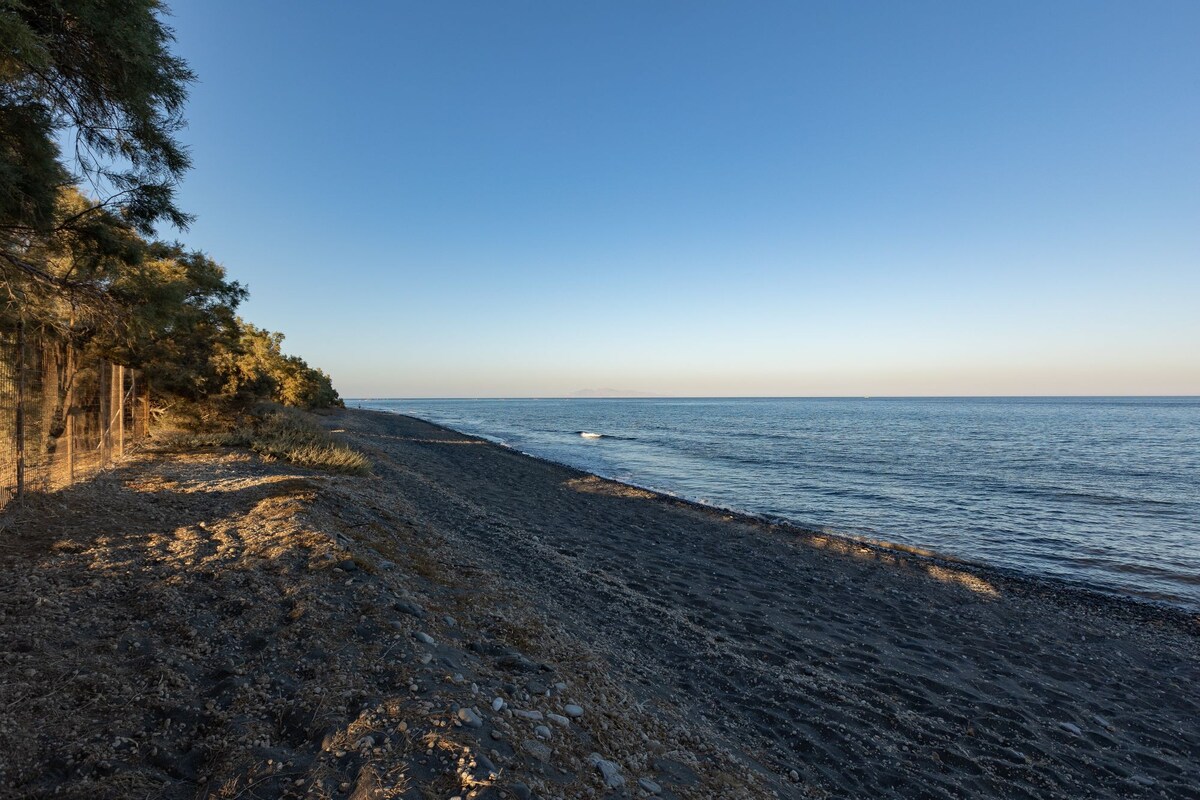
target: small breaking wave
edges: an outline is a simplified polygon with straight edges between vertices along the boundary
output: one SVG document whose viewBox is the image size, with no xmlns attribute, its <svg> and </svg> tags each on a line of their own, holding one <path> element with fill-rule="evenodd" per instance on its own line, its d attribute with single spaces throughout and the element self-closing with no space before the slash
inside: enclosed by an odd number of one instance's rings
<svg viewBox="0 0 1200 800">
<path fill-rule="evenodd" d="M 593 440 L 600 439 L 607 439 L 631 441 L 636 439 L 636 437 L 621 436 L 581 430 L 582 431 L 575 431 L 576 434 L 585 439 L 589 439 Z"/>
</svg>

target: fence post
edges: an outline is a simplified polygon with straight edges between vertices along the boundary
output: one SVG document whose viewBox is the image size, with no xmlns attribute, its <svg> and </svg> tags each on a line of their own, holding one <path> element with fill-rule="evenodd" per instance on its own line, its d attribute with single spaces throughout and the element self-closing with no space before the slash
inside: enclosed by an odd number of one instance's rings
<svg viewBox="0 0 1200 800">
<path fill-rule="evenodd" d="M 130 413 L 131 436 L 134 441 L 138 441 L 137 398 L 137 370 L 130 370 L 130 387 L 129 391 Z"/>
<path fill-rule="evenodd" d="M 66 411 L 66 442 L 67 460 L 68 484 L 73 484 L 75 480 L 74 439 L 75 415 L 72 408 L 69 405 Z"/>
<path fill-rule="evenodd" d="M 151 404 L 151 398 L 148 378 L 145 382 L 145 393 L 143 409 L 143 425 L 142 429 L 144 438 L 149 436 L 149 428 Z"/>
<path fill-rule="evenodd" d="M 101 367 L 97 370 L 100 378 L 99 394 L 100 398 L 100 440 L 99 444 L 101 468 L 107 464 L 108 460 L 109 434 L 109 424 L 111 397 L 111 369 L 106 362 L 101 361 Z"/>
<path fill-rule="evenodd" d="M 118 422 L 118 457 L 124 457 L 124 451 L 125 385 L 124 365 L 117 366 L 118 408 L 117 412 Z"/>
<path fill-rule="evenodd" d="M 21 499 L 24 494 L 25 477 L 24 473 L 25 425 L 24 397 L 25 393 L 25 343 L 24 339 L 25 329 L 23 317 L 19 316 L 17 327 L 16 358 L 17 378 L 17 390 L 15 420 L 16 458 L 16 498 Z"/>
</svg>

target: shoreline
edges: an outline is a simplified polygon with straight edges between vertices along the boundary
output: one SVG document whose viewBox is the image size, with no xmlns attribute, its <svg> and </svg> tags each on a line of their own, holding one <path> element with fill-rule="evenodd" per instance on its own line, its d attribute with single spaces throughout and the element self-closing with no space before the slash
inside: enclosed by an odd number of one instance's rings
<svg viewBox="0 0 1200 800">
<path fill-rule="evenodd" d="M 608 480 L 407 416 L 350 409 L 318 416 L 317 423 L 372 460 L 372 475 L 333 475 L 226 447 L 139 452 L 111 471 L 0 518 L 11 534 L 0 554 L 0 724 L 0 797 L 187 798 L 214 796 L 340 800 L 421 795 L 482 800 L 648 800 L 810 800 L 815 797 L 1190 798 L 1200 778 L 1200 639 L 1194 622 L 1158 609 L 789 528 Z"/>
<path fill-rule="evenodd" d="M 1146 793 L 1189 798 L 1200 777 L 1200 620 L 1173 609 L 806 531 L 621 484 L 413 417 L 380 411 L 338 411 L 326 421 L 376 462 L 377 480 L 468 559 L 502 578 L 511 595 L 529 601 L 608 661 L 607 674 L 635 691 L 641 703 L 689 721 L 765 777 L 779 797 L 850 796 L 1138 797 Z"/>
<path fill-rule="evenodd" d="M 730 517 L 761 528 L 766 534 L 791 536 L 811 542 L 814 538 L 837 540 L 849 548 L 859 547 L 900 558 L 914 559 L 933 566 L 967 571 L 983 579 L 1065 601 L 1086 602 L 1128 612 L 1136 617 L 1179 625 L 1186 632 L 1200 635 L 1200 609 L 1142 596 L 1111 591 L 1079 581 L 1027 572 L 1018 569 L 979 562 L 917 546 L 832 531 L 813 529 L 785 519 L 704 503 L 652 487 L 632 483 L 595 473 L 561 461 L 527 452 L 482 434 L 463 431 L 435 422 L 401 412 L 355 407 L 346 409 L 346 413 L 363 413 L 405 418 L 457 436 L 473 438 L 484 444 L 536 461 L 650 494 L 656 502 L 679 505 L 721 517 Z"/>
</svg>

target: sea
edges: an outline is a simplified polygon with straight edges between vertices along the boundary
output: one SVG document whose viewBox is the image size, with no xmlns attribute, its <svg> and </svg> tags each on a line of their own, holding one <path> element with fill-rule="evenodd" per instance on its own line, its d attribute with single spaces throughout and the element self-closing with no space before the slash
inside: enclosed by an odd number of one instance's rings
<svg viewBox="0 0 1200 800">
<path fill-rule="evenodd" d="M 998 398 L 913 398 L 392 399 L 350 400 L 347 405 L 411 415 L 602 476 L 714 506 L 788 522 L 814 530 L 929 549 L 945 555 L 1190 609 L 1200 609 L 1200 397 Z"/>
</svg>

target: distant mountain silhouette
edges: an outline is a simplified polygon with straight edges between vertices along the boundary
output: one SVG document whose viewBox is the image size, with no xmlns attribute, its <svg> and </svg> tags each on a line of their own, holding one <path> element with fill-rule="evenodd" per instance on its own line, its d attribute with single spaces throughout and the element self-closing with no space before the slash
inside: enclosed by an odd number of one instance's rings
<svg viewBox="0 0 1200 800">
<path fill-rule="evenodd" d="M 574 398 L 615 398 L 656 397 L 660 396 L 653 393 L 619 389 L 607 388 L 590 388 L 574 391 L 567 396 Z"/>
</svg>

